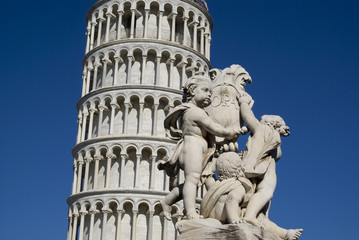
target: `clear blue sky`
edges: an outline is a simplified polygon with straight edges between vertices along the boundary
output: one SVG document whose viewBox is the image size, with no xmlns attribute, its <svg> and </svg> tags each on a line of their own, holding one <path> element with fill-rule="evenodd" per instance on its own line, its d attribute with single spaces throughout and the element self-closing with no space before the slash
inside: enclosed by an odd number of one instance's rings
<svg viewBox="0 0 359 240">
<path fill-rule="evenodd" d="M 254 112 L 259 117 L 264 114 L 281 114 L 291 128 L 292 135 L 283 141 L 283 157 L 277 164 L 278 182 L 270 213 L 270 218 L 280 225 L 289 228 L 304 227 L 303 240 L 319 240 L 357 239 L 359 184 L 359 160 L 357 152 L 359 148 L 359 98 L 357 93 L 359 86 L 359 2 L 346 0 L 288 0 L 284 1 L 230 0 L 207 0 L 214 23 L 212 50 L 212 63 L 214 67 L 223 68 L 235 63 L 241 64 L 252 76 L 254 82 L 246 87 L 255 100 Z M 95 0 L 29 1 L 2 1 L 0 49 L 0 96 L 2 104 L 0 122 L 0 184 L 1 196 L 0 239 L 17 240 L 23 239 L 56 240 L 65 239 L 67 230 L 67 209 L 66 198 L 70 195 L 72 180 L 72 157 L 70 152 L 75 143 L 77 111 L 75 106 L 80 97 L 82 68 L 81 63 L 85 49 L 85 14 Z"/>
</svg>

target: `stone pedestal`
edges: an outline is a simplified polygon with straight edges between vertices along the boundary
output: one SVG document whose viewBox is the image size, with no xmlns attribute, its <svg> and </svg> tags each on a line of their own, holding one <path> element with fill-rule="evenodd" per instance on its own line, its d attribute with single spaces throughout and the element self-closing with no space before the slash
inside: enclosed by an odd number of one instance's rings
<svg viewBox="0 0 359 240">
<path fill-rule="evenodd" d="M 275 235 L 262 229 L 263 228 L 256 227 L 246 223 L 222 225 L 218 220 L 214 219 L 201 219 L 197 220 L 187 220 L 181 221 L 177 223 L 176 227 L 179 233 L 178 240 L 231 240 L 283 240 Z"/>
</svg>

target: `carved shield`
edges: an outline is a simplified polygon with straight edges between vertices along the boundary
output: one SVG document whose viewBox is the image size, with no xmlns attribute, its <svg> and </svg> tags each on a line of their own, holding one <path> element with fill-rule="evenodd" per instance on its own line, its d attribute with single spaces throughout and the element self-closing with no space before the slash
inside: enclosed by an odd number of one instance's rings
<svg viewBox="0 0 359 240">
<path fill-rule="evenodd" d="M 244 87 L 247 82 L 252 82 L 251 78 L 244 68 L 238 65 L 232 65 L 231 67 L 223 70 L 215 69 L 211 70 L 213 87 L 212 92 L 212 103 L 206 110 L 210 117 L 216 122 L 227 128 L 236 126 L 243 127 L 243 122 L 240 116 L 240 110 L 237 98 L 245 92 Z M 223 138 L 217 138 L 217 142 L 223 141 Z"/>
</svg>

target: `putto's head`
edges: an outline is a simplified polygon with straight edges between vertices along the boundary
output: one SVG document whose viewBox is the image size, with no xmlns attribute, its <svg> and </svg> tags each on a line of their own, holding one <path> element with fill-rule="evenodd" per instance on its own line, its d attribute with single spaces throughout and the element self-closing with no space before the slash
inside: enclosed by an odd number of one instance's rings
<svg viewBox="0 0 359 240">
<path fill-rule="evenodd" d="M 220 155 L 216 162 L 216 169 L 219 180 L 221 181 L 225 179 L 231 178 L 235 178 L 245 176 L 243 175 L 242 166 L 242 160 L 240 156 L 237 153 L 233 152 L 227 152 Z"/>
<path fill-rule="evenodd" d="M 183 101 L 184 102 L 189 102 L 191 101 L 200 107 L 206 107 L 210 105 L 211 103 L 212 85 L 211 81 L 209 77 L 201 76 L 195 76 L 190 78 L 186 81 L 184 88 Z"/>
<path fill-rule="evenodd" d="M 281 136 L 288 136 L 290 135 L 289 128 L 281 117 L 277 115 L 263 115 L 261 118 L 261 123 L 265 124 L 272 127 L 274 130 L 278 131 Z"/>
</svg>

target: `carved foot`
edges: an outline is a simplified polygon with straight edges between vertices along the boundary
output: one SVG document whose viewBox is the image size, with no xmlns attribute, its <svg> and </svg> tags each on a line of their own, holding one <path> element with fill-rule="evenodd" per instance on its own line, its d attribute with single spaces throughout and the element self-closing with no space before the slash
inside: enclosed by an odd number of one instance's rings
<svg viewBox="0 0 359 240">
<path fill-rule="evenodd" d="M 234 221 L 230 224 L 237 224 L 243 223 L 247 222 L 243 219 L 238 219 Z"/>
<path fill-rule="evenodd" d="M 299 238 L 301 235 L 303 231 L 303 229 L 289 229 L 288 231 L 287 229 L 287 233 L 285 239 L 286 240 L 295 240 L 299 239 Z"/>
<path fill-rule="evenodd" d="M 192 210 L 188 212 L 187 215 L 187 219 L 189 220 L 196 219 L 200 219 L 200 217 L 198 213 L 194 210 Z"/>
<path fill-rule="evenodd" d="M 245 222 L 252 225 L 257 227 L 264 228 L 262 224 L 255 218 L 250 218 L 247 217 L 243 218 L 244 221 Z"/>
<path fill-rule="evenodd" d="M 163 211 L 164 216 L 167 220 L 171 221 L 172 220 L 171 215 L 172 217 L 171 210 L 172 212 L 172 207 L 164 202 L 164 200 L 162 200 L 161 203 Z"/>
</svg>

